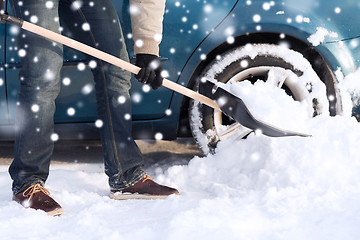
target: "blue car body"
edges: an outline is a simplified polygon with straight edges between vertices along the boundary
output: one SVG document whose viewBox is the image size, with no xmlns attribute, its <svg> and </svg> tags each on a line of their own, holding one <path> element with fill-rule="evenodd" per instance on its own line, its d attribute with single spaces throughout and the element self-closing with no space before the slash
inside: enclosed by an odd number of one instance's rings
<svg viewBox="0 0 360 240">
<path fill-rule="evenodd" d="M 167 0 L 164 21 L 163 41 L 160 46 L 160 55 L 167 59 L 163 64 L 163 68 L 167 70 L 171 80 L 191 88 L 198 75 L 218 54 L 248 42 L 269 43 L 281 43 L 279 35 L 284 34 L 289 37 L 287 43 L 290 47 L 301 46 L 305 52 L 307 48 L 316 50 L 333 72 L 340 68 L 345 75 L 354 71 L 359 67 L 360 53 L 360 42 L 356 37 L 360 35 L 360 3 L 356 0 L 337 1 L 333 0 L 285 0 L 279 1 L 241 0 Z M 97 119 L 95 95 L 92 85 L 92 76 L 89 67 L 80 72 L 77 65 L 83 61 L 85 55 L 69 48 L 65 48 L 64 67 L 62 71 L 62 79 L 70 80 L 70 84 L 63 84 L 61 92 L 56 102 L 55 124 L 61 139 L 77 138 L 98 138 L 94 123 Z M 155 91 L 149 90 L 132 78 L 131 94 L 133 101 L 133 131 L 136 138 L 153 138 L 156 133 L 162 133 L 163 139 L 173 139 L 179 136 L 188 136 L 189 132 L 187 120 L 188 100 L 181 95 L 163 87 Z M 0 24 L 0 139 L 13 139 L 15 110 L 19 85 L 18 75 L 20 67 L 16 37 L 17 29 L 7 24 Z M 129 11 L 129 2 L 125 1 L 113 1 L 120 18 L 130 57 L 133 56 Z M 329 36 L 325 38 L 324 43 L 314 47 L 308 40 L 309 36 L 317 32 L 319 27 L 338 34 L 336 37 Z M 69 108 L 75 110 L 75 114 L 68 115 Z M 9 3 L 6 3 L 8 12 L 12 14 Z M 229 44 L 229 38 L 234 38 Z"/>
</svg>

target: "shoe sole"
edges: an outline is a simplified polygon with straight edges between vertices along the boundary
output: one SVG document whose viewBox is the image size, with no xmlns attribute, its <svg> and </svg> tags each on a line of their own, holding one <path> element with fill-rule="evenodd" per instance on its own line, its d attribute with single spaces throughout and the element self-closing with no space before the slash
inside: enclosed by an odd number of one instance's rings
<svg viewBox="0 0 360 240">
<path fill-rule="evenodd" d="M 130 194 L 110 193 L 110 198 L 112 199 L 119 200 L 123 200 L 138 199 L 151 200 L 164 199 L 168 197 L 168 195 L 157 195 L 139 194 Z"/>
<path fill-rule="evenodd" d="M 52 216 L 58 216 L 62 215 L 63 211 L 63 209 L 61 208 L 57 209 L 56 209 L 52 211 L 47 212 L 46 211 L 47 215 Z"/>
</svg>

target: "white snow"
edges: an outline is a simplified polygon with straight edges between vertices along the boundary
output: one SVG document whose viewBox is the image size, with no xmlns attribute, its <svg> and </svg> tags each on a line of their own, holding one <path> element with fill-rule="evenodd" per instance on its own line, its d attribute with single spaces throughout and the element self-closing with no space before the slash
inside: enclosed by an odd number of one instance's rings
<svg viewBox="0 0 360 240">
<path fill-rule="evenodd" d="M 182 195 L 170 197 L 165 200 L 134 200 L 120 201 L 112 200 L 108 197 L 109 191 L 102 164 L 66 164 L 52 165 L 47 187 L 66 212 L 60 217 L 48 217 L 43 212 L 26 209 L 11 200 L 11 182 L 7 172 L 7 166 L 0 166 L 0 239 L 142 239 L 245 239 L 356 239 L 359 233 L 360 165 L 358 150 L 360 143 L 360 125 L 352 118 L 319 116 L 307 122 L 299 122 L 311 130 L 313 137 L 309 138 L 292 137 L 286 138 L 270 138 L 262 136 L 251 136 L 247 139 L 234 142 L 221 142 L 216 154 L 203 157 L 195 157 L 186 165 L 169 166 L 165 164 L 147 169 L 158 182 L 177 187 Z"/>
<path fill-rule="evenodd" d="M 317 27 L 317 29 L 316 33 L 312 34 L 307 40 L 313 44 L 313 46 L 317 46 L 324 42 L 325 41 L 325 37 L 336 38 L 338 37 L 338 34 L 335 32 L 330 31 L 322 27 Z"/>
<path fill-rule="evenodd" d="M 287 95 L 286 92 L 268 81 L 266 82 L 259 80 L 253 84 L 249 81 L 244 81 L 230 85 L 231 92 L 235 94 L 235 96 L 240 97 L 245 103 L 254 117 L 268 124 L 290 130 L 297 131 L 309 131 L 303 126 L 298 124 L 298 121 L 303 122 L 310 118 L 311 118 L 313 110 L 310 105 L 306 102 L 293 101 L 291 96 Z M 293 119 L 297 119 L 297 121 L 293 121 Z"/>
<path fill-rule="evenodd" d="M 347 115 L 332 117 L 321 115 L 314 118 L 302 117 L 308 113 L 301 104 L 283 95 L 280 89 L 272 88 L 263 83 L 257 82 L 251 89 L 253 98 L 262 98 L 267 88 L 273 98 L 254 106 L 254 110 L 267 111 L 264 104 L 276 109 L 277 102 L 282 111 L 295 115 L 290 120 L 292 125 L 308 131 L 313 137 L 303 138 L 299 137 L 271 138 L 260 135 L 250 135 L 246 140 L 226 141 L 220 142 L 215 154 L 202 157 L 195 157 L 187 164 L 175 164 L 171 162 L 151 165 L 146 169 L 157 182 L 178 188 L 182 195 L 170 197 L 164 200 L 130 200 L 120 201 L 110 199 L 107 178 L 102 164 L 53 164 L 46 186 L 51 192 L 52 196 L 63 206 L 65 213 L 59 217 L 50 217 L 42 212 L 24 208 L 12 200 L 11 180 L 7 172 L 8 166 L 0 165 L 0 238 L 4 240 L 23 239 L 157 239 L 240 239 L 275 240 L 280 239 L 305 240 L 358 240 L 360 219 L 360 159 L 359 155 L 360 137 L 360 125 L 355 119 Z M 341 84 L 351 93 L 359 93 L 360 87 L 354 82 L 360 78 L 360 70 L 341 80 Z"/>
</svg>

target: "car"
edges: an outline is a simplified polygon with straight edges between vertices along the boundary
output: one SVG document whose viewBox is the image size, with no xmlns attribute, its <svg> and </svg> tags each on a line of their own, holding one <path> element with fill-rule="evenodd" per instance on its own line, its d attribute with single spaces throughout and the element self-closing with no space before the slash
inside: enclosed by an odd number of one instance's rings
<svg viewBox="0 0 360 240">
<path fill-rule="evenodd" d="M 167 0 L 164 18 L 164 29 L 160 52 L 163 68 L 167 71 L 168 79 L 207 96 L 210 90 L 199 84 L 204 78 L 211 78 L 226 84 L 248 80 L 253 82 L 260 79 L 266 82 L 275 71 L 280 72 L 283 78 L 276 83 L 297 101 L 306 101 L 313 110 L 312 116 L 327 114 L 334 116 L 342 113 L 342 101 L 338 84 L 340 75 L 346 76 L 359 68 L 360 52 L 359 36 L 360 32 L 360 3 L 354 0 L 337 1 L 333 0 L 283 0 L 279 1 L 241 0 Z M 232 135 L 235 130 L 242 131 L 245 137 L 250 131 L 223 114 L 171 90 L 162 87 L 154 92 L 148 85 L 143 85 L 132 79 L 131 97 L 133 104 L 133 134 L 136 139 L 156 139 L 171 140 L 179 137 L 194 136 L 204 153 L 213 152 L 219 141 Z M 89 62 L 85 62 L 84 54 L 69 48 L 65 48 L 64 65 L 62 72 L 62 90 L 56 101 L 55 128 L 61 139 L 95 139 L 99 137 L 96 125 L 97 116 L 95 96 Z M 18 74 L 21 67 L 19 60 L 19 51 L 16 38 L 19 30 L 14 26 L 3 23 L 0 27 L 1 36 L 0 41 L 0 140 L 13 140 L 15 110 L 19 85 Z M 133 56 L 133 46 L 130 24 L 129 1 L 113 1 L 121 21 L 129 55 Z M 300 79 L 307 74 L 312 74 L 312 80 L 308 82 Z M 6 1 L 7 12 L 14 14 Z M 353 115 L 358 116 L 355 104 Z M 66 25 L 62 33 L 67 34 Z"/>
</svg>

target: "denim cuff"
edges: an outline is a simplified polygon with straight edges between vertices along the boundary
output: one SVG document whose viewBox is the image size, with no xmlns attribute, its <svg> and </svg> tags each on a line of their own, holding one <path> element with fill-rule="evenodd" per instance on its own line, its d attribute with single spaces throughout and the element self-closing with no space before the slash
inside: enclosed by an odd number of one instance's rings
<svg viewBox="0 0 360 240">
<path fill-rule="evenodd" d="M 122 175 L 121 176 L 119 175 L 115 177 L 109 178 L 109 183 L 111 191 L 112 190 L 121 190 L 128 187 L 133 185 L 143 178 L 146 174 L 140 167 L 135 167 L 127 171 Z"/>
<path fill-rule="evenodd" d="M 19 186 L 13 184 L 12 189 L 14 195 L 18 194 L 19 193 L 24 191 L 31 186 L 37 184 L 39 184 L 43 186 L 45 185 L 45 182 L 43 180 L 35 178 L 34 178 L 27 180 L 25 183 Z"/>
</svg>

